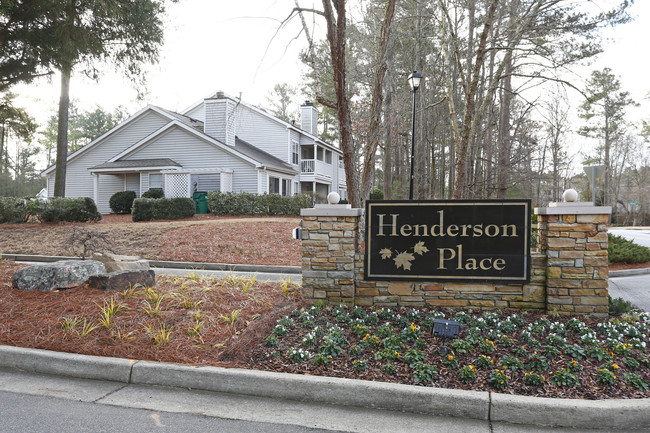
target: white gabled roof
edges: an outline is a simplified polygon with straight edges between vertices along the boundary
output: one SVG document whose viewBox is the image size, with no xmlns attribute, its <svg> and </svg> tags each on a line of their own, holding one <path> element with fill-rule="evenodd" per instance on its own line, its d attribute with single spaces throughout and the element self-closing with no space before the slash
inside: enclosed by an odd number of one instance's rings
<svg viewBox="0 0 650 433">
<path fill-rule="evenodd" d="M 71 154 L 66 158 L 68 163 L 103 141 L 110 136 L 114 134 L 121 129 L 134 122 L 138 118 L 148 111 L 153 111 L 171 120 L 177 119 L 164 110 L 152 105 L 148 105 L 137 112 L 102 135 Z M 41 176 L 46 176 L 54 171 L 57 165 L 53 164 L 41 172 Z"/>
<path fill-rule="evenodd" d="M 156 138 L 164 134 L 172 128 L 177 127 L 204 140 L 218 148 L 239 158 L 248 162 L 256 167 L 262 167 L 261 163 L 238 151 L 232 147 L 222 143 L 219 141 L 195 129 L 176 119 L 175 119 L 163 127 L 137 142 L 117 155 L 109 159 L 107 162 L 114 162 L 134 152 Z"/>
<path fill-rule="evenodd" d="M 318 137 L 305 131 L 290 123 L 276 117 L 253 105 L 247 103 L 238 98 L 236 98 L 224 93 L 224 97 L 228 98 L 239 103 L 249 109 L 268 118 L 269 119 L 299 133 L 340 154 L 342 154 L 342 150 L 329 143 L 322 140 Z M 185 115 L 198 107 L 206 101 L 204 100 L 214 97 L 214 93 L 207 97 L 191 105 L 180 113 Z"/>
</svg>

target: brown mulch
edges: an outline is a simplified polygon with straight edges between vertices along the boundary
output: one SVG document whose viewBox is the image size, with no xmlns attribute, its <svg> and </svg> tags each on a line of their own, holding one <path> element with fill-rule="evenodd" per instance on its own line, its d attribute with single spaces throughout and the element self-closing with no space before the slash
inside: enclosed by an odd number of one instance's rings
<svg viewBox="0 0 650 433">
<path fill-rule="evenodd" d="M 159 314 L 146 314 L 147 305 L 152 305 L 151 292 L 140 289 L 129 292 L 109 293 L 82 287 L 50 293 L 19 292 L 11 287 L 11 275 L 23 265 L 0 260 L 0 344 L 103 356 L 181 363 L 195 365 L 215 365 L 400 383 L 414 384 L 412 372 L 403 362 L 395 361 L 396 373 L 390 376 L 381 370 L 382 362 L 374 359 L 373 352 L 368 351 L 358 357 L 369 366 L 359 372 L 352 368 L 352 358 L 345 350 L 327 366 L 316 366 L 311 362 L 295 363 L 288 356 L 288 349 L 302 347 L 302 338 L 309 331 L 298 326 L 274 348 L 264 345 L 278 319 L 304 306 L 294 285 L 267 283 L 234 278 L 220 281 L 200 278 L 159 277 L 154 292 L 165 296 Z M 247 263 L 277 265 L 301 265 L 300 242 L 291 238 L 291 230 L 299 224 L 299 218 L 268 218 L 200 216 L 180 221 L 133 223 L 128 216 L 111 215 L 94 224 L 42 224 L 0 225 L 0 253 L 71 255 L 65 241 L 75 226 L 110 235 L 116 253 L 140 255 L 149 259 L 226 263 Z M 545 386 L 532 388 L 523 383 L 523 372 L 508 373 L 511 381 L 505 393 L 562 398 L 649 398 L 650 393 L 639 391 L 625 383 L 619 373 L 616 386 L 604 386 L 597 383 L 594 375 L 600 363 L 588 358 L 578 361 L 586 368 L 578 374 L 582 385 L 575 387 L 559 387 L 548 383 L 552 372 L 565 366 L 570 359 L 563 354 L 552 358 Z M 471 384 L 463 384 L 455 373 L 441 365 L 440 341 L 425 330 L 427 362 L 438 366 L 439 376 L 432 386 L 460 389 L 496 391 L 486 382 L 490 371 L 477 369 L 477 381 Z M 86 336 L 80 336 L 83 323 L 99 324 L 102 309 L 111 299 L 124 307 L 112 320 L 110 329 L 100 324 Z M 152 336 L 162 328 L 171 332 L 169 344 L 157 344 Z M 460 366 L 473 363 L 478 353 L 457 356 Z M 351 344 L 359 344 L 360 337 L 341 324 Z M 492 356 L 496 362 L 508 353 L 507 349 L 497 346 Z M 76 320 L 77 324 L 74 330 L 64 330 L 64 322 Z M 325 322 L 338 323 L 329 311 L 324 311 Z M 534 321 L 541 314 L 517 312 Z M 609 269 L 625 269 L 633 266 L 616 264 Z M 226 321 L 237 315 L 234 327 Z M 650 374 L 648 366 L 637 373 Z M 198 326 L 198 334 L 192 335 L 190 330 Z M 306 347 L 313 354 L 319 349 Z M 551 318 L 565 323 L 566 318 Z M 515 345 L 523 344 L 515 337 Z M 633 267 L 647 267 L 649 263 Z"/>
<path fill-rule="evenodd" d="M 518 356 L 524 362 L 533 353 L 543 353 L 545 345 L 533 349 L 520 338 L 522 328 L 510 334 L 514 344 L 509 348 L 496 344 L 491 356 L 497 369 L 505 369 L 509 382 L 505 390 L 497 390 L 487 381 L 492 369 L 476 369 L 477 379 L 468 385 L 460 381 L 458 371 L 462 366 L 474 364 L 479 354 L 475 348 L 470 354 L 454 354 L 451 344 L 435 337 L 422 321 L 432 311 L 442 311 L 451 318 L 455 311 L 423 308 L 419 319 L 413 321 L 422 328 L 425 362 L 438 368 L 433 383 L 415 382 L 414 370 L 401 359 L 415 343 L 405 343 L 399 359 L 390 362 L 396 369 L 392 375 L 381 370 L 388 361 L 375 359 L 376 349 L 366 349 L 359 355 L 350 355 L 350 346 L 361 347 L 364 336 L 353 332 L 353 323 L 341 321 L 329 307 L 313 317 L 314 325 L 304 326 L 296 315 L 308 308 L 301 300 L 296 286 L 289 284 L 274 284 L 233 277 L 220 280 L 195 277 L 159 277 L 155 289 L 140 288 L 113 293 L 81 287 L 49 293 L 19 291 L 11 287 L 11 274 L 24 265 L 0 260 L 0 344 L 83 354 L 199 365 L 247 368 L 272 371 L 378 381 L 456 389 L 500 392 L 541 397 L 592 399 L 615 398 L 650 398 L 650 392 L 638 390 L 625 382 L 622 372 L 635 372 L 648 379 L 650 361 L 646 353 L 634 350 L 633 356 L 644 363 L 636 370 L 627 368 L 622 357 L 613 358 L 621 366 L 614 387 L 598 383 L 596 373 L 603 362 L 588 358 L 578 359 L 584 370 L 576 373 L 581 385 L 561 387 L 551 383 L 552 373 L 565 367 L 573 359 L 562 352 L 549 358 L 549 369 L 542 373 L 546 379 L 542 386 L 529 386 L 524 383 L 524 370 L 512 371 L 498 365 L 500 360 L 518 346 L 525 346 L 528 354 Z M 326 366 L 316 366 L 312 360 L 296 362 L 289 357 L 289 349 L 301 348 L 315 355 L 319 346 L 304 346 L 302 339 L 315 325 L 328 329 L 329 324 L 336 324 L 342 328 L 348 343 L 342 345 L 342 352 Z M 292 316 L 294 324 L 289 327 L 289 335 L 278 337 L 279 345 L 267 347 L 266 342 L 279 318 Z M 503 311 L 498 313 L 501 320 L 514 313 L 519 314 L 528 324 L 544 316 L 540 312 Z M 111 301 L 122 308 L 110 320 L 110 328 L 101 323 L 102 311 Z M 457 357 L 458 368 L 444 367 L 442 360 L 451 353 Z M 162 328 L 169 332 L 169 342 L 155 341 Z M 152 313 L 155 296 L 163 296 L 158 313 Z M 570 331 L 566 337 L 570 344 L 579 343 L 578 335 Z M 368 367 L 357 372 L 352 362 L 364 361 Z M 90 333 L 82 335 L 84 323 L 96 326 Z M 580 317 L 592 330 L 597 321 Z M 392 319 L 391 323 L 399 336 L 401 327 Z M 377 326 L 369 326 L 369 334 L 377 335 Z M 440 350 L 444 344 L 451 352 L 445 356 Z M 465 338 L 467 327 L 462 326 L 459 338 Z M 566 324 L 567 317 L 550 318 Z M 72 329 L 65 329 L 65 323 L 77 323 Z M 484 312 L 468 312 L 476 318 Z M 397 313 L 406 315 L 409 310 L 401 309 Z M 369 307 L 364 309 L 368 313 L 376 310 Z"/>
<path fill-rule="evenodd" d="M 624 263 L 620 262 L 618 263 L 610 263 L 609 266 L 609 270 L 612 271 L 634 269 L 641 269 L 650 267 L 650 262 L 636 263 Z"/>
<path fill-rule="evenodd" d="M 67 223 L 45 224 L 39 223 L 17 224 L 0 224 L 0 254 L 28 254 L 62 256 L 75 256 L 70 239 L 76 227 L 106 236 L 114 253 L 128 255 L 135 255 L 154 260 L 185 261 L 215 263 L 301 266 L 301 243 L 292 238 L 292 229 L 299 225 L 300 219 L 295 217 L 227 217 L 208 215 L 201 215 L 181 220 L 143 222 L 133 223 L 129 215 L 107 215 L 97 223 Z"/>
<path fill-rule="evenodd" d="M 520 395 L 553 398 L 601 399 L 608 398 L 650 398 L 650 391 L 641 391 L 629 385 L 622 380 L 624 372 L 640 373 L 647 382 L 650 378 L 650 368 L 646 366 L 636 370 L 626 368 L 622 358 L 613 358 L 621 366 L 616 374 L 618 378 L 614 386 L 598 384 L 596 372 L 604 362 L 588 358 L 577 360 L 584 369 L 576 373 L 581 385 L 561 387 L 551 383 L 553 372 L 566 368 L 573 358 L 563 353 L 548 358 L 549 370 L 541 373 L 546 379 L 542 386 L 531 386 L 524 383 L 525 370 L 511 371 L 498 363 L 506 355 L 512 355 L 512 349 L 495 344 L 495 350 L 489 356 L 494 360 L 494 368 L 505 371 L 510 381 L 505 390 L 497 390 L 488 383 L 488 378 L 493 368 L 486 369 L 476 368 L 476 380 L 468 385 L 459 379 L 458 371 L 462 366 L 473 365 L 480 354 L 476 348 L 469 354 L 456 354 L 448 341 L 444 341 L 423 328 L 423 338 L 428 344 L 422 351 L 425 355 L 426 362 L 437 367 L 438 373 L 433 383 L 418 383 L 414 381 L 413 370 L 401 359 L 389 362 L 397 369 L 394 374 L 386 374 L 381 368 L 389 361 L 375 359 L 376 350 L 364 350 L 361 354 L 352 356 L 345 350 L 351 346 L 362 347 L 364 335 L 356 335 L 352 331 L 353 325 L 340 324 L 330 310 L 324 310 L 322 315 L 328 323 L 335 323 L 344 330 L 348 343 L 339 356 L 333 357 L 328 366 L 317 366 L 312 362 L 294 362 L 287 353 L 292 348 L 302 348 L 314 353 L 318 353 L 318 347 L 302 345 L 302 340 L 307 331 L 292 330 L 288 336 L 278 337 L 280 343 L 273 347 L 258 345 L 254 350 L 252 364 L 258 369 L 333 377 L 349 378 L 456 389 L 499 392 Z M 545 346 L 532 348 L 518 338 L 520 330 L 510 335 L 514 343 L 512 347 L 526 347 L 528 355 L 518 357 L 525 363 L 529 355 L 536 353 L 542 354 Z M 504 321 L 510 314 L 519 314 L 529 324 L 546 315 L 541 312 L 519 311 L 499 312 L 500 319 Z M 442 360 L 450 355 L 455 356 L 459 367 L 453 368 L 445 367 Z M 456 311 L 448 310 L 421 308 L 422 318 L 431 311 L 444 311 L 447 317 L 453 316 Z M 368 366 L 360 372 L 352 368 L 352 362 L 362 360 Z M 580 344 L 579 335 L 569 332 L 567 338 L 569 344 Z M 580 317 L 593 330 L 598 321 Z M 566 323 L 569 317 L 549 318 L 553 322 Z M 466 338 L 467 326 L 462 326 L 458 339 Z M 400 358 L 404 357 L 406 350 L 415 346 L 406 344 L 400 352 Z M 636 355 L 647 359 L 647 355 L 637 351 Z M 404 315 L 407 310 L 403 308 L 395 311 Z M 398 335 L 400 328 L 391 322 Z M 377 309 L 363 307 L 369 313 Z M 471 315 L 478 317 L 483 313 L 478 311 Z M 296 328 L 300 328 L 300 321 L 296 319 Z M 442 345 L 450 351 L 441 352 Z M 414 323 L 421 325 L 421 320 Z M 387 323 L 383 319 L 380 324 Z"/>
<path fill-rule="evenodd" d="M 286 292 L 277 284 L 234 278 L 226 280 L 158 276 L 154 292 L 164 297 L 157 314 L 147 314 L 155 304 L 150 292 L 142 288 L 123 292 L 107 292 L 82 286 L 55 292 L 25 292 L 12 288 L 11 277 L 16 270 L 27 265 L 0 260 L 0 344 L 82 354 L 200 365 L 219 365 L 224 366 L 242 364 L 233 356 L 232 347 L 248 347 L 251 341 L 262 342 L 278 318 L 292 309 L 301 306 L 300 298 L 296 294 L 297 287 L 289 284 Z M 120 311 L 110 319 L 110 329 L 99 323 L 102 317 L 101 310 L 111 300 L 122 306 Z M 159 331 L 162 326 L 171 333 L 168 344 L 155 344 L 150 331 Z M 86 336 L 81 335 L 84 323 L 99 325 Z M 77 326 L 71 330 L 64 329 L 64 322 L 77 319 Z M 199 325 L 198 335 L 190 335 L 190 329 Z M 226 319 L 237 316 L 233 326 Z"/>
</svg>

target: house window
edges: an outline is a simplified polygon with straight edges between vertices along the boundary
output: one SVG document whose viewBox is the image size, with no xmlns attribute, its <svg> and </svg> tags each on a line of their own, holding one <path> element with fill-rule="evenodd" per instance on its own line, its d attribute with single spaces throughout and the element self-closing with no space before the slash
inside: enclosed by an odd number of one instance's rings
<svg viewBox="0 0 650 433">
<path fill-rule="evenodd" d="M 340 155 L 338 158 L 339 164 L 339 168 L 342 169 L 344 168 L 343 161 L 343 159 Z"/>
<path fill-rule="evenodd" d="M 149 176 L 149 189 L 153 189 L 155 188 L 162 189 L 163 187 L 163 175 L 158 173 L 150 173 Z"/>
<path fill-rule="evenodd" d="M 269 193 L 279 194 L 285 196 L 290 194 L 290 187 L 291 183 L 290 180 L 274 177 L 269 177 Z"/>
<path fill-rule="evenodd" d="M 332 152 L 330 150 L 326 150 L 325 153 L 325 162 L 329 164 L 333 163 L 332 162 Z"/>
<path fill-rule="evenodd" d="M 325 160 L 324 159 L 324 149 L 322 147 L 318 147 L 317 150 L 317 159 L 321 161 Z"/>
<path fill-rule="evenodd" d="M 299 165 L 299 154 L 300 150 L 298 141 L 293 140 L 292 143 L 292 163 L 297 165 L 298 163 Z"/>
<path fill-rule="evenodd" d="M 273 193 L 278 194 L 280 193 L 280 179 L 275 177 L 269 177 L 269 193 Z"/>
</svg>

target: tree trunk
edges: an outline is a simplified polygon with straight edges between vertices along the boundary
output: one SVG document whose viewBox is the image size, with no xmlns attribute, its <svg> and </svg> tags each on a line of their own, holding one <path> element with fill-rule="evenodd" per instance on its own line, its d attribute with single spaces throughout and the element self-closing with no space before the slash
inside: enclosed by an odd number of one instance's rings
<svg viewBox="0 0 650 433">
<path fill-rule="evenodd" d="M 375 59 L 375 66 L 370 113 L 368 133 L 368 142 L 365 147 L 364 152 L 364 161 L 362 172 L 360 206 L 369 196 L 374 182 L 375 166 L 375 160 L 379 139 L 381 124 L 381 116 L 383 105 L 383 84 L 387 69 L 387 63 L 386 56 L 390 36 L 391 24 L 394 16 L 396 0 L 387 0 L 385 12 L 381 27 L 380 36 Z"/>
<path fill-rule="evenodd" d="M 499 128 L 497 176 L 497 199 L 505 199 L 507 192 L 507 184 L 510 168 L 510 151 L 511 145 L 510 122 L 510 107 L 513 96 L 511 74 L 512 76 L 512 56 L 510 50 L 506 54 L 504 71 L 505 75 L 502 81 L 502 93 L 500 111 Z"/>
<path fill-rule="evenodd" d="M 4 171 L 4 165 L 2 161 L 3 157 L 4 148 L 5 140 L 5 130 L 6 128 L 4 122 L 1 127 L 0 136 L 0 175 L 2 175 Z"/>
<path fill-rule="evenodd" d="M 61 90 L 58 113 L 57 149 L 54 194 L 55 197 L 65 197 L 65 187 L 67 162 L 68 126 L 69 104 L 69 91 L 71 71 L 71 66 L 65 66 L 61 72 Z"/>
<path fill-rule="evenodd" d="M 392 89 L 389 89 L 386 96 L 385 103 L 385 113 L 386 121 L 384 122 L 385 130 L 385 141 L 383 149 L 383 175 L 384 179 L 383 190 L 385 200 L 391 200 L 392 196 L 393 170 L 393 145 L 392 116 Z"/>
</svg>

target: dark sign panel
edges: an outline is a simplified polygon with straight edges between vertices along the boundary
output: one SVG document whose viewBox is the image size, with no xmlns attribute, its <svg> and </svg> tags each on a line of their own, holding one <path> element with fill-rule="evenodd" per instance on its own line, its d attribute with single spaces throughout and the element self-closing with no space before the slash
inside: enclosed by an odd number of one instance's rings
<svg viewBox="0 0 650 433">
<path fill-rule="evenodd" d="M 488 200 L 468 201 L 464 200 L 420 201 L 378 201 L 368 200 L 366 206 L 366 259 L 365 278 L 369 280 L 397 280 L 462 281 L 527 282 L 529 278 L 530 250 L 530 200 Z"/>
</svg>

